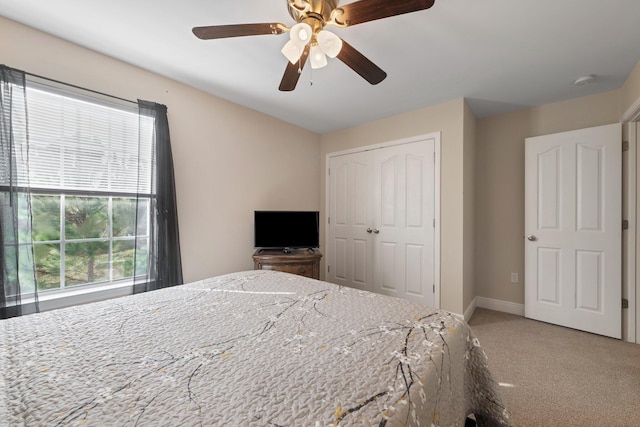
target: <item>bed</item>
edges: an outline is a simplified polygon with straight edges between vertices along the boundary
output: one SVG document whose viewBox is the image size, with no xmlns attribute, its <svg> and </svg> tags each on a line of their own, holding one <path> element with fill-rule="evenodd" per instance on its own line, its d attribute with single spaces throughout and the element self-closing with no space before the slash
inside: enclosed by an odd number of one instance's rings
<svg viewBox="0 0 640 427">
<path fill-rule="evenodd" d="M 463 426 L 469 413 L 486 425 L 513 425 L 486 365 L 486 356 L 469 327 L 456 316 L 401 300 L 285 273 L 270 271 L 248 271 L 211 278 L 185 285 L 107 301 L 5 320 L 0 329 L 0 422 L 12 426 L 353 426 L 390 426 L 419 425 Z"/>
</svg>

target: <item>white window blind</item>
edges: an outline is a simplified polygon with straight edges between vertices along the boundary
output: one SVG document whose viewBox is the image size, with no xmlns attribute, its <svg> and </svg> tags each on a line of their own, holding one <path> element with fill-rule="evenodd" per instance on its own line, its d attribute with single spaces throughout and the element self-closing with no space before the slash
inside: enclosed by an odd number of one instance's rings
<svg viewBox="0 0 640 427">
<path fill-rule="evenodd" d="M 28 131 L 29 135 L 29 170 L 17 178 L 17 185 L 28 185 L 24 174 L 28 173 L 28 184 L 33 189 L 55 189 L 63 192 L 68 190 L 95 193 L 153 194 L 155 190 L 153 179 L 138 180 L 139 177 L 150 177 L 154 159 L 152 146 L 153 118 L 139 117 L 136 105 L 120 106 L 115 103 L 97 102 L 94 97 L 89 103 L 81 94 L 56 91 L 48 87 L 44 90 L 36 84 L 27 84 Z"/>
</svg>

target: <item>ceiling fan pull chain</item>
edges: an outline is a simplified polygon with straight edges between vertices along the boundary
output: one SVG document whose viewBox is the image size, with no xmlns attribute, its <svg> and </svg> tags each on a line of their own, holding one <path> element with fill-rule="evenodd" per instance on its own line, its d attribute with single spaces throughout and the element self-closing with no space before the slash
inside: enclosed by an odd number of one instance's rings
<svg viewBox="0 0 640 427">
<path fill-rule="evenodd" d="M 313 70 L 314 69 L 310 68 L 310 86 L 313 86 Z"/>
</svg>

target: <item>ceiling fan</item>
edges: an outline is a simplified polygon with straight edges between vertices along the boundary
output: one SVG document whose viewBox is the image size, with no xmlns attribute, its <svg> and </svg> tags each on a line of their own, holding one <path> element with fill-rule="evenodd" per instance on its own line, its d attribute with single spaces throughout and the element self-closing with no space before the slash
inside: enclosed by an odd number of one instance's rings
<svg viewBox="0 0 640 427">
<path fill-rule="evenodd" d="M 291 91 L 295 89 L 301 72 L 310 56 L 311 68 L 321 68 L 327 64 L 326 56 L 338 58 L 372 85 L 378 84 L 386 78 L 387 74 L 357 50 L 330 31 L 325 30 L 326 26 L 348 27 L 375 20 L 427 9 L 433 6 L 435 0 L 361 0 L 338 7 L 339 0 L 286 0 L 290 14 L 297 23 L 291 27 L 278 23 L 240 24 L 198 27 L 193 28 L 193 33 L 199 38 L 204 40 L 245 36 L 290 33 L 290 41 L 283 47 L 282 52 L 289 61 L 279 87 L 280 91 Z"/>
</svg>

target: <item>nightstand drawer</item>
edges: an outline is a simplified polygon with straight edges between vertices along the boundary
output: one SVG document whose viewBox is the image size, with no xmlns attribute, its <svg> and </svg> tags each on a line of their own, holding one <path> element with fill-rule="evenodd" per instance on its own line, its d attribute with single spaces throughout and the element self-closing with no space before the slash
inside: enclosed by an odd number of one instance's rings
<svg viewBox="0 0 640 427">
<path fill-rule="evenodd" d="M 259 250 L 253 255 L 254 263 L 254 269 L 273 270 L 299 275 L 315 279 L 319 279 L 319 263 L 322 256 L 318 251 L 312 250 L 298 250 L 287 253 L 275 250 Z"/>
</svg>

